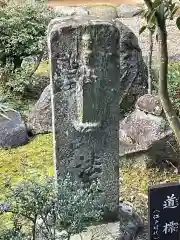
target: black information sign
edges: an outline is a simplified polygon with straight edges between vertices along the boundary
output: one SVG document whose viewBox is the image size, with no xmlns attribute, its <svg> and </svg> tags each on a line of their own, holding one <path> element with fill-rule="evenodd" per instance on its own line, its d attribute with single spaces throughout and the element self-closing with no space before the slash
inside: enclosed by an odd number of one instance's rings
<svg viewBox="0 0 180 240">
<path fill-rule="evenodd" d="M 156 186 L 149 187 L 148 198 L 149 220 L 149 240 L 180 240 L 180 183 L 165 183 L 167 184 L 154 185 Z"/>
</svg>

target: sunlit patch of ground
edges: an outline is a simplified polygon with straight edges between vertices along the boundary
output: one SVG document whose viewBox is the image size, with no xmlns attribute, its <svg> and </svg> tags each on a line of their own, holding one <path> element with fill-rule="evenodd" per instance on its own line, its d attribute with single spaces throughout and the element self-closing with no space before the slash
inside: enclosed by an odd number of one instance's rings
<svg viewBox="0 0 180 240">
<path fill-rule="evenodd" d="M 70 0 L 49 0 L 48 3 L 48 5 L 53 6 L 63 5 L 67 6 L 71 6 L 88 5 L 100 5 L 98 4 L 104 5 L 104 4 L 117 6 L 121 4 L 125 4 L 138 5 L 142 5 L 143 3 L 143 1 L 141 0 L 113 0 L 110 2 L 106 0 L 90 0 L 92 1 L 84 0 L 76 0 L 78 1 Z"/>
</svg>

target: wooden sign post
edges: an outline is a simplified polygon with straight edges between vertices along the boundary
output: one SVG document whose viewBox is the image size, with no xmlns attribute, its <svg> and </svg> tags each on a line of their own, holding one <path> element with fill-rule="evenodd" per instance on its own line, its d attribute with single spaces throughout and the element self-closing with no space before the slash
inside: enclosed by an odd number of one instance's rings
<svg viewBox="0 0 180 240">
<path fill-rule="evenodd" d="M 165 183 L 167 184 L 154 185 L 156 186 L 149 187 L 148 197 L 149 221 L 149 240 L 180 240 L 180 183 Z"/>
</svg>

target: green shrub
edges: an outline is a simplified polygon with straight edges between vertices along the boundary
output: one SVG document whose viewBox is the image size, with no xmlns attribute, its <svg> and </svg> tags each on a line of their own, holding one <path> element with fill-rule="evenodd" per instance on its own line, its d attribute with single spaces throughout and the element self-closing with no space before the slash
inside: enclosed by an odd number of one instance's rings
<svg viewBox="0 0 180 240">
<path fill-rule="evenodd" d="M 0 213 L 3 214 L 11 213 L 11 217 L 12 223 L 11 227 L 4 229 L 0 234 L 2 240 L 10 240 L 12 236 L 17 240 L 34 239 L 32 240 L 41 239 L 50 239 L 48 240 L 62 239 L 58 237 L 59 232 L 65 231 L 67 236 L 63 239 L 70 239 L 71 235 L 79 233 L 86 229 L 93 221 L 98 221 L 102 218 L 103 210 L 102 212 L 103 206 L 99 206 L 96 197 L 100 195 L 100 184 L 94 182 L 90 187 L 86 188 L 84 187 L 80 188 L 77 182 L 73 180 L 71 176 L 67 174 L 66 178 L 62 178 L 58 180 L 58 185 L 56 186 L 53 178 L 48 178 L 44 181 L 37 178 L 25 181 L 13 188 L 11 184 L 7 183 L 9 191 L 4 203 L 0 203 Z"/>
<path fill-rule="evenodd" d="M 32 74 L 33 70 L 32 70 L 31 66 L 25 66 L 27 67 L 23 67 L 13 70 L 13 72 L 11 68 L 5 67 L 7 68 L 6 72 L 8 73 L 7 77 L 8 79 L 3 85 L 4 92 L 9 90 L 14 92 L 17 95 L 21 95 L 22 97 L 26 95 L 28 88 L 31 84 L 32 87 L 35 83 L 35 82 L 37 79 L 36 75 Z"/>
<path fill-rule="evenodd" d="M 173 62 L 169 64 L 168 81 L 168 86 L 169 94 L 170 96 L 175 109 L 179 117 L 180 115 L 180 63 L 178 62 Z"/>
<path fill-rule="evenodd" d="M 47 27 L 50 20 L 57 16 L 62 15 L 55 13 L 52 9 L 47 6 L 44 1 L 29 1 L 27 0 L 20 3 L 12 0 L 8 2 L 7 6 L 0 8 L 0 72 L 0 76 L 1 84 L 10 89 L 16 92 L 21 93 L 25 90 L 28 85 L 33 84 L 32 74 L 33 72 L 32 63 L 27 64 L 22 69 L 22 64 L 24 60 L 28 57 L 41 57 L 46 46 L 47 38 L 46 40 L 47 31 Z"/>
<path fill-rule="evenodd" d="M 168 71 L 168 92 L 171 100 L 173 104 L 174 108 L 180 118 L 180 62 L 176 62 L 172 61 L 173 62 L 169 62 Z M 155 93 L 158 93 L 158 69 L 153 69 L 153 82 Z"/>
<path fill-rule="evenodd" d="M 27 1 L 27 0 L 20 4 L 16 1 L 10 1 L 6 7 L 0 9 L 0 30 L 1 34 L 0 39 L 0 50 L 1 56 L 0 58 L 2 66 L 5 66 L 7 62 L 12 63 L 14 69 L 21 67 L 22 62 L 25 57 L 41 54 L 44 49 L 46 41 L 46 34 L 47 26 L 50 20 L 56 16 L 56 15 L 52 9 L 47 7 L 47 5 L 42 2 Z"/>
</svg>

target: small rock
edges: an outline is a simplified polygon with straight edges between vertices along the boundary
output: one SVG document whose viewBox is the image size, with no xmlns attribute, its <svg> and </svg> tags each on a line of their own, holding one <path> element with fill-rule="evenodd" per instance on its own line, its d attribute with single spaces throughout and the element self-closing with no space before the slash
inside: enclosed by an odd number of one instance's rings
<svg viewBox="0 0 180 240">
<path fill-rule="evenodd" d="M 126 154 L 131 152 L 136 152 L 137 150 L 142 151 L 149 150 L 147 149 L 151 148 L 152 144 L 159 141 L 167 136 L 171 136 L 172 135 L 172 131 L 167 123 L 163 117 L 155 116 L 151 114 L 147 114 L 142 111 L 138 109 L 137 109 L 121 121 L 120 123 L 119 138 L 121 143 L 120 146 L 120 155 Z M 135 148 L 138 147 L 137 149 Z"/>
<path fill-rule="evenodd" d="M 146 94 L 142 96 L 137 100 L 136 104 L 136 108 L 146 113 L 148 113 L 152 114 L 156 116 L 160 116 L 162 114 L 163 110 L 161 103 L 161 102 L 158 96 L 155 96 L 150 94 Z"/>
<path fill-rule="evenodd" d="M 142 218 L 138 215 L 130 204 L 124 203 L 120 203 L 119 206 L 119 212 L 121 231 L 121 237 L 118 239 L 123 240 L 133 240 L 139 228 L 142 228 L 144 224 Z"/>
<path fill-rule="evenodd" d="M 177 149 L 177 143 L 173 135 L 172 130 L 166 120 L 163 116 L 156 116 L 142 111 L 137 109 L 130 114 L 120 122 L 119 137 L 119 144 L 120 164 L 121 166 L 125 164 L 130 166 L 134 166 L 142 168 L 157 167 L 164 166 L 164 162 L 168 162 L 174 165 L 178 164 L 179 166 L 180 152 L 178 151 L 174 151 L 174 149 Z"/>
<path fill-rule="evenodd" d="M 29 141 L 29 137 L 28 136 L 26 127 L 23 120 L 22 119 L 20 113 L 15 111 L 9 111 L 5 113 L 9 119 L 6 118 L 2 116 L 0 116 L 0 147 L 7 148 L 21 146 L 25 144 Z"/>
</svg>

